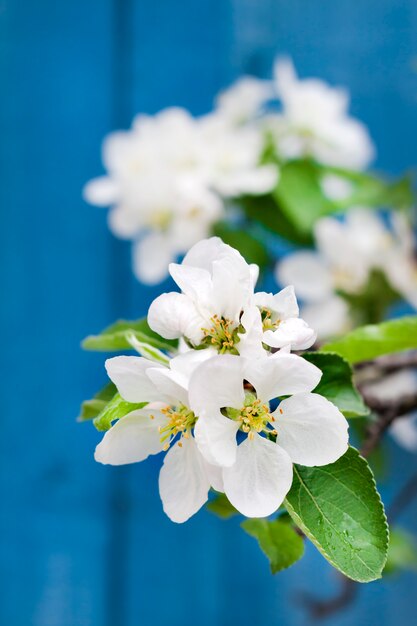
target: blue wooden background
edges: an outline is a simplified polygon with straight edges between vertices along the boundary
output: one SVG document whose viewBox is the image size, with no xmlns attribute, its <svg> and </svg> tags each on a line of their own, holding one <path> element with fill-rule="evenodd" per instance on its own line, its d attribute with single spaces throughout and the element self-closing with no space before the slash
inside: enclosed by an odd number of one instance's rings
<svg viewBox="0 0 417 626">
<path fill-rule="evenodd" d="M 209 109 L 214 94 L 244 71 L 267 77 L 275 53 L 291 53 L 302 76 L 315 75 L 351 87 L 354 113 L 368 123 L 379 148 L 378 166 L 394 173 L 417 163 L 417 3 L 413 0 L 213 0 L 61 0 L 0 0 L 1 127 L 0 140 L 0 292 L 1 296 L 0 513 L 0 626 L 138 626 L 147 625 L 296 626 L 308 623 L 296 593 L 306 589 L 327 597 L 338 588 L 334 574 L 312 547 L 299 566 L 273 578 L 254 540 L 243 534 L 234 522 L 223 523 L 203 511 L 183 527 L 172 524 L 163 516 L 157 492 L 158 460 L 127 468 L 108 468 L 94 464 L 92 455 L 98 436 L 92 427 L 75 423 L 79 403 L 104 381 L 103 356 L 81 352 L 78 341 L 120 316 L 140 317 L 159 290 L 139 286 L 130 276 L 129 245 L 114 240 L 107 231 L 105 211 L 84 205 L 80 191 L 85 181 L 101 172 L 99 149 L 101 138 L 112 129 L 128 126 L 137 111 L 154 112 L 169 105 L 182 105 L 199 114 Z M 329 621 L 330 626 L 415 624 L 416 576 L 409 574 L 362 588 L 354 609 Z M 416 458 L 393 448 L 397 485 L 411 472 Z M 416 527 L 417 509 L 413 506 L 403 518 L 405 526 Z M 392 498 L 392 488 L 383 490 L 387 502 Z"/>
</svg>

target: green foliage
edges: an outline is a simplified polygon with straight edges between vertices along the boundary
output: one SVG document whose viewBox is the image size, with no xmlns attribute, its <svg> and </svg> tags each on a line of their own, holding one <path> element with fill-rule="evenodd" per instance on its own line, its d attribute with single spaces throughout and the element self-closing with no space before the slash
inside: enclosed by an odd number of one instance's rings
<svg viewBox="0 0 417 626">
<path fill-rule="evenodd" d="M 223 519 L 228 519 L 240 513 L 236 509 L 229 501 L 227 497 L 224 493 L 220 493 L 216 492 L 215 496 L 207 503 L 206 508 L 211 512 L 219 517 Z"/>
<path fill-rule="evenodd" d="M 295 522 L 331 564 L 348 577 L 359 582 L 368 582 L 380 578 L 386 561 L 388 546 L 388 528 L 384 511 L 372 473 L 367 463 L 354 448 L 349 448 L 345 455 L 333 464 L 321 467 L 306 467 L 295 465 L 293 483 L 285 501 L 285 506 Z"/>
<path fill-rule="evenodd" d="M 82 343 L 82 347 L 87 350 L 98 351 L 113 351 L 128 350 L 132 349 L 131 341 L 131 337 L 136 338 L 139 342 L 143 342 L 160 350 L 171 351 L 177 346 L 178 342 L 174 340 L 166 340 L 150 329 L 145 317 L 135 321 L 120 320 L 103 330 L 100 334 L 88 336 Z"/>
<path fill-rule="evenodd" d="M 302 537 L 287 523 L 279 519 L 271 521 L 264 519 L 247 519 L 240 524 L 244 530 L 250 535 L 257 539 L 261 549 L 267 557 L 270 563 L 271 572 L 274 574 L 289 567 L 300 559 L 304 552 L 304 543 Z"/>
<path fill-rule="evenodd" d="M 79 421 L 85 421 L 90 420 L 99 415 L 102 410 L 106 407 L 110 400 L 112 400 L 117 390 L 115 386 L 111 381 L 106 386 L 97 393 L 92 399 L 84 401 L 81 406 L 80 414 L 77 419 Z"/>
<path fill-rule="evenodd" d="M 370 360 L 383 355 L 417 348 L 417 316 L 410 316 L 392 320 L 375 325 L 369 325 L 358 328 L 349 333 L 342 338 L 321 347 L 321 352 L 331 352 L 336 353 L 348 360 L 352 364 L 365 361 Z"/>
<path fill-rule="evenodd" d="M 280 178 L 274 194 L 277 201 L 287 219 L 291 221 L 300 233 L 311 233 L 316 222 L 319 218 L 337 211 L 338 207 L 324 195 L 320 185 L 321 173 L 321 168 L 312 161 L 308 160 L 290 161 L 283 165 L 280 171 Z"/>
<path fill-rule="evenodd" d="M 109 401 L 99 414 L 94 418 L 93 423 L 97 430 L 104 431 L 110 429 L 112 422 L 125 416 L 135 410 L 145 407 L 148 402 L 138 403 L 130 403 L 122 399 L 119 393 L 116 393 L 113 398 Z"/>
<path fill-rule="evenodd" d="M 363 416 L 368 414 L 369 410 L 364 403 L 362 397 L 355 387 L 352 380 L 352 370 L 348 362 L 338 355 L 333 353 L 313 352 L 303 354 L 304 358 L 318 367 L 323 373 L 322 377 L 319 384 L 314 391 L 319 394 L 325 397 L 338 407 L 341 412 L 348 418 L 353 418 Z"/>
<path fill-rule="evenodd" d="M 213 234 L 218 236 L 227 244 L 239 251 L 248 263 L 255 263 L 262 268 L 267 266 L 270 261 L 267 251 L 263 243 L 262 243 L 246 230 L 237 229 L 232 227 L 225 222 L 218 222 L 213 229 Z"/>
<path fill-rule="evenodd" d="M 399 528 L 391 529 L 387 562 L 384 569 L 384 575 L 389 575 L 401 570 L 406 570 L 417 571 L 417 547 L 414 537 L 404 530 Z"/>
</svg>

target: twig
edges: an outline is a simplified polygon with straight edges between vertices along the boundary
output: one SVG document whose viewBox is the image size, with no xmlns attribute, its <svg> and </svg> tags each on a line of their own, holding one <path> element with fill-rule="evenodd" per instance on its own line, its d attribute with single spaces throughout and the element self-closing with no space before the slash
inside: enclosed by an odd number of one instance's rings
<svg viewBox="0 0 417 626">
<path fill-rule="evenodd" d="M 311 618 L 316 620 L 320 619 L 324 619 L 341 610 L 352 603 L 355 598 L 358 591 L 358 585 L 352 580 L 340 575 L 341 588 L 339 593 L 329 600 L 320 600 L 309 594 L 304 593 L 299 595 L 299 599 L 307 610 Z"/>
<path fill-rule="evenodd" d="M 391 504 L 387 509 L 387 514 L 388 522 L 391 524 L 396 521 L 401 514 L 417 495 L 417 472 L 409 478 L 409 479 L 394 498 Z"/>
</svg>

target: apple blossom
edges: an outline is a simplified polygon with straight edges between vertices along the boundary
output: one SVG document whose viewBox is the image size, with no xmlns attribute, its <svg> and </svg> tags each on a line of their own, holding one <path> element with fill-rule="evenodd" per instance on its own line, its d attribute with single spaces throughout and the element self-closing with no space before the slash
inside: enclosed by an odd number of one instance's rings
<svg viewBox="0 0 417 626">
<path fill-rule="evenodd" d="M 210 351 L 190 351 L 171 359 L 169 368 L 142 357 L 128 356 L 119 356 L 106 361 L 107 372 L 123 399 L 130 403 L 149 402 L 144 408 L 133 411 L 119 420 L 107 431 L 95 452 L 95 460 L 105 464 L 118 465 L 139 462 L 164 450 L 168 450 L 159 476 L 159 489 L 165 513 L 175 522 L 183 522 L 199 510 L 207 500 L 210 487 L 223 488 L 218 469 L 209 465 L 198 451 L 192 432 L 197 419 L 190 407 L 188 392 L 189 379 L 196 366 L 210 356 Z"/>
<path fill-rule="evenodd" d="M 344 89 L 330 87 L 324 81 L 317 79 L 300 80 L 296 75 L 292 62 L 288 59 L 277 59 L 274 70 L 276 92 L 282 104 L 282 113 L 278 115 L 270 115 L 267 126 L 275 140 L 278 154 L 287 159 L 311 157 L 324 164 L 355 169 L 366 168 L 374 156 L 374 148 L 366 128 L 362 123 L 348 116 L 349 96 Z"/>
<path fill-rule="evenodd" d="M 224 491 L 231 503 L 247 517 L 263 517 L 272 514 L 281 504 L 292 483 L 292 462 L 314 467 L 334 462 L 346 452 L 348 444 L 348 423 L 338 409 L 321 395 L 311 393 L 321 379 L 321 371 L 298 355 L 280 353 L 271 357 L 248 359 L 231 355 L 217 355 L 201 364 L 190 378 L 189 399 L 191 408 L 199 417 L 194 430 L 198 447 L 208 463 L 221 467 Z M 270 401 L 284 397 L 276 409 L 271 408 Z M 239 431 L 246 437 L 239 446 L 236 437 Z"/>
<path fill-rule="evenodd" d="M 149 326 L 156 332 L 168 339 L 184 337 L 192 348 L 213 346 L 221 353 L 227 352 L 244 356 L 261 356 L 264 352 L 263 344 L 275 348 L 293 347 L 293 349 L 303 349 L 311 346 L 315 339 L 315 332 L 302 320 L 298 319 L 298 309 L 294 290 L 290 287 L 275 295 L 261 292 L 254 294 L 254 286 L 258 272 L 257 266 L 249 265 L 238 252 L 216 237 L 195 244 L 186 255 L 181 265 L 171 264 L 169 269 L 172 276 L 182 290 L 181 294 L 173 292 L 159 296 L 151 305 L 148 315 Z"/>
</svg>

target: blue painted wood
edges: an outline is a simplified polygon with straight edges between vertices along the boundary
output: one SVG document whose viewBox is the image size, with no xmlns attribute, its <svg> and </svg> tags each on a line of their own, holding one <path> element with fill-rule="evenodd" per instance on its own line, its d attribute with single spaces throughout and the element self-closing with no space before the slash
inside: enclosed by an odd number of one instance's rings
<svg viewBox="0 0 417 626">
<path fill-rule="evenodd" d="M 307 590 L 330 595 L 337 587 L 337 578 L 312 547 L 298 567 L 273 578 L 254 540 L 241 532 L 236 521 L 223 523 L 203 511 L 186 525 L 174 525 L 164 517 L 157 492 L 158 458 L 131 468 L 109 468 L 95 465 L 91 455 L 99 436 L 91 427 L 74 423 L 79 403 L 104 381 L 103 356 L 81 353 L 78 340 L 120 316 L 141 316 L 160 289 L 140 287 L 130 276 L 128 244 L 114 240 L 107 231 L 104 211 L 85 206 L 79 194 L 84 181 L 101 172 L 98 147 L 105 132 L 128 125 L 135 112 L 153 112 L 170 105 L 185 106 L 197 114 L 209 110 L 216 91 L 244 71 L 267 77 L 275 53 L 291 53 L 302 76 L 316 75 L 351 88 L 354 112 L 369 124 L 379 149 L 378 166 L 394 173 L 416 163 L 417 77 L 412 65 L 416 54 L 417 8 L 413 0 L 368 0 L 360 5 L 346 0 L 291 0 L 185 0 L 181 3 L 126 0 L 74 0 L 70 3 L 5 0 L 0 5 L 0 71 L 4 88 L 0 104 L 0 275 L 2 346 L 0 353 L 2 390 L 0 454 L 0 581 L 3 592 L 0 604 L 0 624 L 11 626 L 136 626 L 140 624 L 268 626 L 277 623 L 294 626 L 306 623 L 296 591 Z M 416 578 L 408 574 L 391 583 L 376 583 L 362 589 L 355 609 L 328 622 L 331 626 L 413 624 Z M 386 501 L 415 464 L 415 458 L 393 448 L 395 477 Z M 405 517 L 405 523 L 416 528 L 417 509 L 414 505 Z"/>
</svg>

